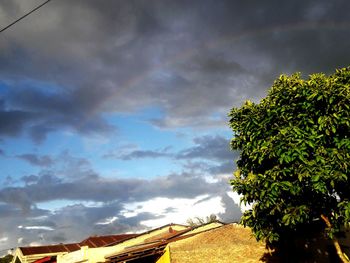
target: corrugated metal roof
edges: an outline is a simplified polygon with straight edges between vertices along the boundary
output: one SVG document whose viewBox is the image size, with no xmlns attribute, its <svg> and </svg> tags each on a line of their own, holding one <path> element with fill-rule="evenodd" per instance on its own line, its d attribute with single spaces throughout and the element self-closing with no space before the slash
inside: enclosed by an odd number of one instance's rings
<svg viewBox="0 0 350 263">
<path fill-rule="evenodd" d="M 167 232 L 166 232 L 146 240 L 143 242 L 134 246 L 128 247 L 123 250 L 117 254 L 106 257 L 111 262 L 120 262 L 127 261 L 133 259 L 142 258 L 151 256 L 156 255 L 161 255 L 166 245 L 174 240 L 186 238 L 193 235 L 184 236 L 180 236 L 183 234 L 192 230 L 192 228 L 188 228 L 183 230 L 178 231 L 174 231 L 170 226 Z"/>
<path fill-rule="evenodd" d="M 192 229 L 190 229 L 190 228 L 178 231 L 174 230 L 170 227 L 168 231 L 169 232 L 161 233 L 159 234 L 146 239 L 145 240 L 144 242 L 146 243 L 160 241 L 169 239 L 180 234 L 182 234 L 187 232 Z"/>
<path fill-rule="evenodd" d="M 78 244 L 76 244 L 72 243 L 74 244 L 61 244 L 57 245 L 41 246 L 24 247 L 20 247 L 21 250 L 24 256 L 36 254 L 45 254 L 54 253 L 67 252 L 71 252 L 80 249 L 80 245 Z"/>
<path fill-rule="evenodd" d="M 213 223 L 209 223 L 204 225 L 198 226 L 193 228 L 189 227 L 186 229 L 178 231 L 173 230 L 169 226 L 169 230 L 165 233 L 160 234 L 148 239 L 141 243 L 134 246 L 125 248 L 124 250 L 116 254 L 107 256 L 106 258 L 109 262 L 113 263 L 130 261 L 135 259 L 144 258 L 151 256 L 163 254 L 163 250 L 167 244 L 191 237 L 203 232 L 207 232 L 213 229 L 206 229 L 201 232 L 196 232 L 192 231 Z M 223 226 L 225 223 L 219 222 Z M 214 228 L 219 228 L 222 226 L 216 227 Z M 218 222 L 212 222 L 217 223 Z"/>
<path fill-rule="evenodd" d="M 21 250 L 24 256 L 39 254 L 60 253 L 65 252 L 69 253 L 80 249 L 83 246 L 87 246 L 91 248 L 95 248 L 105 246 L 111 243 L 118 243 L 138 235 L 136 234 L 123 234 L 121 235 L 94 236 L 90 237 L 84 240 L 79 243 L 61 244 L 54 245 L 38 246 L 24 247 L 20 247 Z"/>
<path fill-rule="evenodd" d="M 137 236 L 137 234 L 124 234 L 122 235 L 117 235 L 97 236 L 92 236 L 80 242 L 80 246 L 87 246 L 91 248 L 93 248 L 105 246 L 112 243 L 118 243 L 130 238 Z"/>
<path fill-rule="evenodd" d="M 166 240 L 164 240 L 152 243 L 148 243 L 146 244 L 144 243 L 139 246 L 137 246 L 123 250 L 123 251 L 117 254 L 106 257 L 107 261 L 112 263 L 123 262 L 125 262 L 141 258 L 149 257 L 150 256 L 157 255 L 161 256 L 164 252 L 164 248 L 165 248 L 167 244 L 184 239 L 186 239 L 193 236 L 199 234 L 197 233 L 187 235 L 183 236 L 182 237 L 180 233 L 179 235 L 181 236 L 173 236 Z"/>
<path fill-rule="evenodd" d="M 186 229 L 189 227 L 181 224 L 177 224 L 171 223 L 169 224 L 167 224 L 157 228 L 146 231 L 139 234 L 137 234 L 133 237 L 131 238 L 136 238 L 143 235 L 151 233 L 155 231 L 163 229 L 169 227 L 179 226 L 184 228 Z M 107 245 L 105 246 L 111 246 L 115 245 L 120 242 L 113 242 Z M 175 231 L 174 229 L 173 231 Z"/>
</svg>

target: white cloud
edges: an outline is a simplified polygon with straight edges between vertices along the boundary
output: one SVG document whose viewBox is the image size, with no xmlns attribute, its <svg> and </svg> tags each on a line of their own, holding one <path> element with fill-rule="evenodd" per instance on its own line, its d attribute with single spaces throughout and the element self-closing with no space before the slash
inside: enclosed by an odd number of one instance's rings
<svg viewBox="0 0 350 263">
<path fill-rule="evenodd" d="M 22 243 L 24 239 L 25 238 L 21 237 L 17 239 L 17 243 L 19 244 L 23 244 Z"/>
<path fill-rule="evenodd" d="M 32 242 L 28 245 L 31 246 L 39 246 L 44 245 L 42 243 L 38 242 Z"/>
<path fill-rule="evenodd" d="M 127 206 L 134 208 L 124 212 L 124 215 L 129 217 L 134 216 L 140 213 L 151 213 L 160 218 L 141 221 L 141 224 L 151 228 L 158 227 L 170 223 L 175 223 L 186 224 L 187 219 L 197 217 L 203 218 L 212 214 L 224 213 L 225 209 L 222 204 L 221 197 L 211 197 L 208 195 L 202 195 L 189 199 L 185 198 L 156 198 L 143 202 L 134 203 Z"/>
<path fill-rule="evenodd" d="M 114 216 L 115 217 L 109 217 L 103 220 L 96 223 L 96 225 L 108 225 L 112 223 L 117 220 L 118 220 L 118 217 Z"/>
<path fill-rule="evenodd" d="M 203 176 L 203 177 L 205 181 L 206 182 L 210 184 L 213 183 L 218 183 L 219 181 L 219 179 L 212 176 L 206 175 L 208 176 Z"/>
<path fill-rule="evenodd" d="M 242 195 L 240 195 L 236 192 L 235 192 L 229 191 L 231 192 L 227 192 L 227 193 L 234 201 L 240 208 L 242 212 L 243 212 L 252 208 L 252 205 L 249 204 L 245 205 L 244 204 L 240 202 L 241 196 Z"/>
<path fill-rule="evenodd" d="M 25 226 L 19 225 L 18 227 L 19 229 L 32 230 L 41 230 L 52 231 L 56 229 L 46 226 Z"/>
<path fill-rule="evenodd" d="M 1 237 L 0 239 L 0 243 L 4 243 L 8 241 L 8 237 Z"/>
</svg>

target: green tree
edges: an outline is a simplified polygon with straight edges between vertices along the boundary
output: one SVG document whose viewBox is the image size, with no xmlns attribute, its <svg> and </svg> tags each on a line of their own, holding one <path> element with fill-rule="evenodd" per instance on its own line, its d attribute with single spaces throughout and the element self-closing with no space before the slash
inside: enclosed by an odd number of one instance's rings
<svg viewBox="0 0 350 263">
<path fill-rule="evenodd" d="M 0 263 L 10 263 L 12 261 L 13 257 L 13 256 L 9 254 L 0 258 Z"/>
<path fill-rule="evenodd" d="M 282 75 L 274 83 L 267 96 L 258 103 L 247 101 L 241 108 L 233 108 L 229 114 L 230 119 L 229 123 L 234 135 L 231 144 L 232 149 L 240 151 L 240 157 L 237 163 L 237 169 L 231 182 L 234 191 L 242 195 L 241 202 L 251 204 L 253 208 L 243 213 L 242 222 L 245 226 L 251 227 L 255 236 L 259 240 L 265 240 L 268 246 L 275 246 L 283 237 L 292 236 L 306 230 L 323 232 L 334 242 L 338 255 L 343 262 L 348 262 L 347 256 L 342 252 L 335 234 L 339 232 L 342 227 L 349 225 L 350 219 L 350 85 L 350 67 L 337 70 L 333 75 L 314 74 L 304 81 L 299 74 L 288 76 Z"/>
<path fill-rule="evenodd" d="M 211 223 L 216 222 L 218 221 L 217 216 L 215 214 L 211 214 L 205 218 L 197 217 L 193 218 L 195 219 L 190 218 L 186 221 L 187 223 L 190 227 L 194 227 Z"/>
</svg>

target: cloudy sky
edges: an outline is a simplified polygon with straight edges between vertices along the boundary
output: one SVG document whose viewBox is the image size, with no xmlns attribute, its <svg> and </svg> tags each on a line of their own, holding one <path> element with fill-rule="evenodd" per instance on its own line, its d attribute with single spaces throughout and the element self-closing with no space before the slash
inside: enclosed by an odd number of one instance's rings
<svg viewBox="0 0 350 263">
<path fill-rule="evenodd" d="M 237 220 L 241 213 L 237 203 L 237 196 L 231 192 L 228 181 L 234 169 L 238 153 L 229 151 L 229 141 L 232 136 L 227 124 L 227 114 L 232 107 L 239 106 L 247 99 L 257 101 L 264 96 L 275 78 L 284 73 L 302 72 L 304 76 L 316 72 L 332 73 L 337 68 L 349 65 L 350 51 L 350 1 L 342 1 L 262 1 L 214 0 L 210 1 L 138 0 L 121 1 L 115 0 L 53 0 L 39 10 L 0 34 L 0 250 L 18 246 L 80 241 L 90 235 L 140 231 L 172 222 L 183 223 L 190 217 L 205 216 L 214 213 L 226 222 Z M 40 0 L 2 0 L 0 4 L 0 27 L 2 28 L 44 1 Z"/>
</svg>

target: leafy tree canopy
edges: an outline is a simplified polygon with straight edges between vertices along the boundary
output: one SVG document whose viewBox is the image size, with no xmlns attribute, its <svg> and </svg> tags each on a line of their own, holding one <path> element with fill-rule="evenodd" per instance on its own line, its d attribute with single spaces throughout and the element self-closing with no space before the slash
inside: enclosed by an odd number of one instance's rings
<svg viewBox="0 0 350 263">
<path fill-rule="evenodd" d="M 0 263 L 10 263 L 12 261 L 13 257 L 13 256 L 9 254 L 0 258 Z"/>
<path fill-rule="evenodd" d="M 298 73 L 291 76 L 282 75 L 274 83 L 267 96 L 258 103 L 247 101 L 241 108 L 233 108 L 230 113 L 230 126 L 234 132 L 234 136 L 231 142 L 232 149 L 240 151 L 240 157 L 237 163 L 238 170 L 234 174 L 234 179 L 230 181 L 233 189 L 242 195 L 242 202 L 252 204 L 252 208 L 244 213 L 242 220 L 244 225 L 251 227 L 257 239 L 267 240 L 267 244 L 273 245 L 285 234 L 291 234 L 296 232 L 300 229 L 322 228 L 330 238 L 335 238 L 334 234 L 339 231 L 342 226 L 349 225 L 350 217 L 350 67 L 338 70 L 332 75 L 314 74 L 304 81 Z"/>
</svg>

